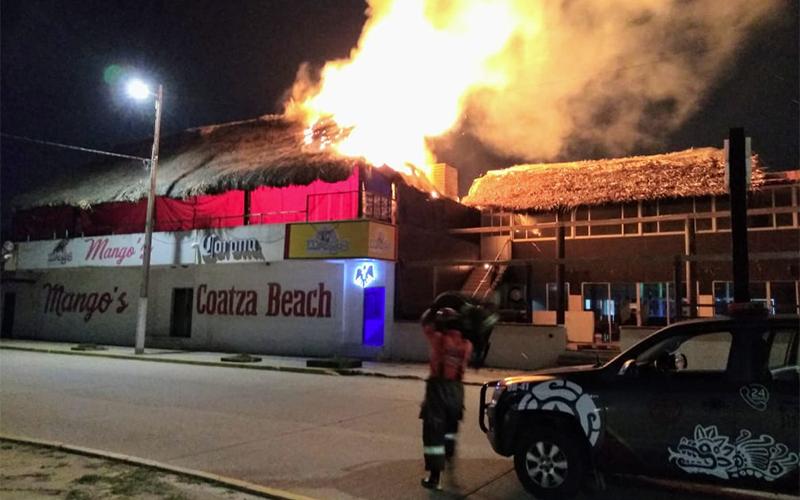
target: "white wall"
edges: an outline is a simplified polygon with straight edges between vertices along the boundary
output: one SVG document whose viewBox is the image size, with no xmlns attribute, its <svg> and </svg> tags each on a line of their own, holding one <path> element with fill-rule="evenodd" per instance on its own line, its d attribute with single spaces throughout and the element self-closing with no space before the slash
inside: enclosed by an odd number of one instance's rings
<svg viewBox="0 0 800 500">
<path fill-rule="evenodd" d="M 169 268 L 155 274 L 152 283 L 153 296 L 148 317 L 148 330 L 155 336 L 167 337 L 169 333 L 173 287 L 190 287 L 194 289 L 194 298 L 191 339 L 171 340 L 174 345 L 195 349 L 317 356 L 326 356 L 335 353 L 344 325 L 343 303 L 343 264 L 320 261 L 285 261 L 271 264 L 251 264 L 178 268 Z M 237 308 L 241 297 L 243 310 L 227 311 L 209 310 L 208 301 L 214 297 L 222 297 L 233 289 Z M 318 309 L 320 282 L 323 292 L 331 296 L 330 317 L 310 316 L 305 309 L 309 299 L 313 309 Z M 248 296 L 257 296 L 255 312 L 245 308 Z M 276 315 L 268 315 L 270 305 L 279 309 Z M 290 293 L 291 302 L 281 300 Z M 315 294 L 310 299 L 309 292 Z"/>
<path fill-rule="evenodd" d="M 393 322 L 395 265 L 390 262 L 354 259 L 337 261 L 295 260 L 264 264 L 231 264 L 219 266 L 154 267 L 151 272 L 147 338 L 148 345 L 191 349 L 310 356 L 348 355 L 366 358 L 423 361 L 428 360 L 428 347 L 417 322 Z M 133 345 L 140 274 L 140 269 L 83 268 L 46 271 L 32 274 L 33 282 L 16 285 L 17 301 L 14 336 L 19 338 L 126 345 Z M 491 350 L 486 363 L 490 366 L 527 369 L 555 366 L 557 358 L 567 346 L 564 327 L 500 324 L 494 330 Z M 384 347 L 362 346 L 363 290 L 354 280 L 357 268 L 370 263 L 376 279 L 367 286 L 385 286 L 386 292 Z M 174 288 L 192 288 L 194 296 L 192 307 L 192 336 L 187 339 L 169 337 L 173 292 Z M 330 317 L 298 317 L 308 302 L 309 292 L 318 292 L 321 284 L 331 298 Z M 212 290 L 218 299 L 232 290 L 234 294 L 234 309 L 238 309 L 240 296 L 244 307 L 250 294 L 256 297 L 255 310 L 207 311 Z M 94 304 L 105 294 L 110 303 L 92 311 L 68 311 L 66 294 L 94 294 Z M 270 286 L 280 286 L 282 299 L 290 290 L 292 308 L 286 304 L 275 316 L 267 315 L 270 298 L 275 306 L 276 293 L 270 294 Z M 48 291 L 59 285 L 64 288 L 61 311 L 52 307 L 45 313 Z M 297 308 L 299 297 L 306 297 L 302 307 Z"/>
<path fill-rule="evenodd" d="M 148 344 L 181 348 L 310 356 L 329 356 L 339 354 L 379 356 L 383 348 L 362 348 L 363 289 L 352 281 L 356 268 L 366 263 L 372 264 L 375 280 L 369 286 L 386 286 L 385 338 L 389 339 L 393 316 L 394 286 L 394 263 L 373 260 L 342 261 L 295 260 L 269 263 L 158 267 L 151 268 L 147 337 Z M 34 282 L 18 287 L 14 337 L 44 340 L 132 345 L 135 335 L 136 311 L 141 271 L 137 268 L 82 268 L 76 269 L 50 270 L 32 274 Z M 182 339 L 169 337 L 174 288 L 193 288 L 192 338 Z M 328 314 L 308 314 L 320 306 L 320 290 L 331 299 Z M 47 306 L 48 290 L 53 301 L 56 286 L 62 286 L 61 308 Z M 70 299 L 76 294 L 84 294 L 83 311 L 70 310 Z M 231 294 L 234 308 L 220 310 L 219 301 Z M 103 296 L 111 302 L 98 309 L 96 305 Z M 211 311 L 209 301 L 214 297 L 218 298 Z M 254 307 L 247 307 L 252 296 Z M 275 314 L 268 314 L 271 305 Z"/>
<path fill-rule="evenodd" d="M 566 333 L 564 327 L 554 326 L 538 326 L 519 324 L 500 324 L 495 327 L 491 337 L 492 345 L 486 362 L 487 366 L 520 369 L 536 369 L 556 366 L 557 358 L 566 348 Z M 429 353 L 427 341 L 424 337 L 418 322 L 397 322 L 393 325 L 391 342 L 387 346 L 388 350 L 385 354 L 388 359 L 403 361 L 427 361 Z"/>
<path fill-rule="evenodd" d="M 27 273 L 33 278 L 31 283 L 16 283 L 18 292 L 14 325 L 14 337 L 58 341 L 87 342 L 123 345 L 132 345 L 135 333 L 136 305 L 140 276 L 134 269 L 86 269 L 81 271 L 75 270 L 55 270 L 39 273 Z M 72 297 L 84 293 L 83 307 L 72 307 Z M 60 304 L 56 304 L 61 286 Z"/>
</svg>

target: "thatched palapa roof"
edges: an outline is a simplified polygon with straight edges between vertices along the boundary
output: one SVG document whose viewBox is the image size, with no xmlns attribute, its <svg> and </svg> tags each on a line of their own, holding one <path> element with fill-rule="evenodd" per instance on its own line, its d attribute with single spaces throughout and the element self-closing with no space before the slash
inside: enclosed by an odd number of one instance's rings
<svg viewBox="0 0 800 500">
<path fill-rule="evenodd" d="M 666 154 L 563 163 L 519 165 L 500 170 L 490 171 L 474 181 L 463 202 L 468 205 L 517 211 L 548 211 L 573 208 L 582 205 L 594 205 L 629 202 L 647 199 L 676 198 L 726 194 L 724 150 L 713 148 L 699 148 Z M 763 183 L 764 173 L 757 156 L 753 156 L 752 186 L 756 188 Z"/>
<path fill-rule="evenodd" d="M 156 191 L 158 195 L 180 198 L 201 194 L 211 194 L 233 189 L 250 189 L 260 186 L 306 185 L 319 178 L 330 183 L 344 180 L 350 175 L 356 163 L 352 158 L 347 158 L 304 144 L 304 126 L 280 116 L 270 115 L 247 121 L 191 129 L 162 139 Z M 119 201 L 135 201 L 146 197 L 149 187 L 148 171 L 138 161 L 114 159 L 79 169 L 71 177 L 44 184 L 39 188 L 14 198 L 14 206 L 21 209 L 43 206 L 69 205 L 85 207 L 104 202 Z M 137 150 L 137 154 L 149 157 L 149 142 Z"/>
</svg>

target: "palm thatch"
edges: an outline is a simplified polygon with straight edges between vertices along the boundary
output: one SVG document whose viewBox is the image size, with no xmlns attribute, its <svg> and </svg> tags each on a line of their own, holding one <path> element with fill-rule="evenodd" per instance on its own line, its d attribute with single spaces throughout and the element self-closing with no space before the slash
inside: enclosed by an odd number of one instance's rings
<svg viewBox="0 0 800 500">
<path fill-rule="evenodd" d="M 501 170 L 490 171 L 473 182 L 468 195 L 463 201 L 467 205 L 516 211 L 550 211 L 574 208 L 581 205 L 594 205 L 630 202 L 639 200 L 718 195 L 726 193 L 724 151 L 716 148 L 699 148 L 666 154 L 563 163 L 520 165 Z M 757 156 L 753 156 L 752 186 L 756 188 L 763 184 L 764 173 Z"/>
<path fill-rule="evenodd" d="M 251 189 L 260 186 L 306 185 L 318 179 L 333 183 L 346 179 L 351 173 L 357 161 L 321 150 L 317 146 L 305 144 L 304 125 L 281 116 L 269 115 L 252 120 L 193 129 L 165 138 L 161 144 L 156 191 L 158 195 L 181 198 L 202 194 L 213 194 L 232 189 Z M 139 162 L 128 160 L 113 160 L 88 166 L 69 178 L 44 184 L 39 188 L 15 197 L 13 205 L 19 209 L 46 206 L 66 205 L 86 207 L 100 203 L 116 201 L 136 201 L 147 196 L 149 185 L 148 171 Z M 136 152 L 149 157 L 148 144 Z"/>
</svg>

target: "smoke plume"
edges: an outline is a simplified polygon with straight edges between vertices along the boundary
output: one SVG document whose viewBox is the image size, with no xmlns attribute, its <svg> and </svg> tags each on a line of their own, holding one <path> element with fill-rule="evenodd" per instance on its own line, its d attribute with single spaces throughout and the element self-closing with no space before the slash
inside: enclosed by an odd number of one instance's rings
<svg viewBox="0 0 800 500">
<path fill-rule="evenodd" d="M 461 126 L 498 155 L 540 160 L 558 158 L 570 144 L 583 141 L 599 145 L 609 154 L 623 154 L 658 141 L 692 115 L 713 86 L 725 77 L 735 53 L 751 32 L 787 7 L 781 0 L 369 0 L 367 21 L 358 44 L 347 60 L 329 62 L 315 79 L 302 67 L 287 105 L 287 113 L 303 116 L 309 124 L 330 117 L 357 137 L 342 151 L 387 164 L 433 162 L 428 146 L 430 140 Z"/>
</svg>

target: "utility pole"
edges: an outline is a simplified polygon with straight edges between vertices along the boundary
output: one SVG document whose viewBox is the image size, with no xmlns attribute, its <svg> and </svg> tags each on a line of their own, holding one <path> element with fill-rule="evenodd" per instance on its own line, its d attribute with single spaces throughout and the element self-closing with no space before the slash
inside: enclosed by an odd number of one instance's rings
<svg viewBox="0 0 800 500">
<path fill-rule="evenodd" d="M 140 295 L 138 306 L 136 335 L 135 340 L 135 354 L 144 354 L 148 299 L 149 272 L 150 268 L 154 205 L 156 190 L 156 178 L 158 162 L 161 117 L 163 90 L 162 85 L 159 85 L 155 97 L 155 114 L 154 137 L 150 162 L 150 173 L 146 220 L 145 236 Z"/>
<path fill-rule="evenodd" d="M 566 306 L 564 298 L 565 293 L 565 266 L 564 262 L 565 256 L 565 228 L 563 224 L 564 214 L 563 210 L 557 211 L 557 219 L 558 223 L 556 228 L 557 232 L 556 243 L 556 255 L 558 262 L 556 265 L 556 325 L 565 325 L 565 312 Z"/>
<path fill-rule="evenodd" d="M 734 303 L 746 303 L 750 302 L 749 285 L 749 264 L 747 230 L 747 186 L 749 182 L 747 168 L 749 150 L 743 128 L 732 128 L 729 133 L 728 150 L 728 170 L 731 222 L 732 262 L 732 268 L 734 292 Z"/>
<path fill-rule="evenodd" d="M 684 255 L 686 256 L 685 265 L 686 296 L 688 305 L 688 310 L 685 316 L 689 318 L 695 318 L 697 315 L 697 292 L 696 288 L 697 278 L 697 264 L 691 260 L 696 255 L 696 244 L 695 219 L 687 217 L 685 220 L 684 235 Z"/>
</svg>

